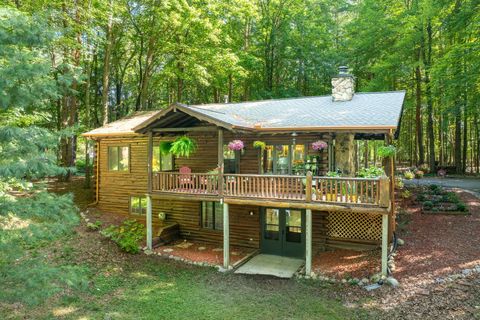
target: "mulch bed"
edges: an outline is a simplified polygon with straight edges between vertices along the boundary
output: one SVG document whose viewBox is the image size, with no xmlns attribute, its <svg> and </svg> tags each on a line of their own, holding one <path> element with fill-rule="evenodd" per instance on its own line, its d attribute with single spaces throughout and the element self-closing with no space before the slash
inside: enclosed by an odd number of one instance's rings
<svg viewBox="0 0 480 320">
<path fill-rule="evenodd" d="M 394 275 L 398 280 L 414 280 L 420 277 L 438 277 L 480 264 L 480 200 L 467 192 L 456 190 L 461 199 L 468 205 L 470 215 L 455 216 L 451 215 L 428 215 L 422 214 L 420 205 L 412 205 L 404 207 L 410 221 L 405 231 L 400 232 L 399 237 L 405 240 L 405 245 L 400 247 L 396 259 L 397 268 Z"/>
<path fill-rule="evenodd" d="M 323 252 L 314 256 L 312 263 L 314 272 L 326 276 L 341 279 L 356 278 L 361 279 L 366 277 L 368 278 L 374 274 L 380 272 L 381 266 L 381 250 L 364 251 L 344 250 L 337 249 L 336 251 Z"/>
<path fill-rule="evenodd" d="M 170 245 L 165 245 L 155 248 L 154 251 L 162 254 L 163 255 L 182 258 L 194 262 L 205 262 L 211 265 L 223 265 L 223 248 L 208 243 L 183 240 L 179 240 Z M 230 247 L 230 261 L 232 265 L 255 251 L 255 249 L 240 247 Z"/>
</svg>

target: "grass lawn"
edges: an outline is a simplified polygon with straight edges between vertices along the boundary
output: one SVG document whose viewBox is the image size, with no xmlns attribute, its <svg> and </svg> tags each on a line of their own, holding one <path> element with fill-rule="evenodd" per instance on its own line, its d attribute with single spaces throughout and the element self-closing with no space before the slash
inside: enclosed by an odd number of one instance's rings
<svg viewBox="0 0 480 320">
<path fill-rule="evenodd" d="M 219 272 L 214 269 L 189 265 L 154 255 L 148 256 L 142 254 L 132 255 L 120 251 L 116 244 L 100 235 L 98 231 L 89 231 L 83 222 L 75 227 L 69 226 L 62 230 L 66 220 L 60 214 L 58 220 L 44 220 L 46 209 L 53 218 L 55 211 L 62 212 L 73 221 L 78 221 L 74 212 L 66 213 L 67 206 L 56 205 L 56 200 L 45 201 L 50 205 L 25 207 L 23 214 L 10 221 L 4 216 L 0 224 L 9 228 L 0 229 L 0 250 L 5 250 L 0 256 L 0 319 L 230 319 L 352 319 L 367 318 L 364 310 L 345 306 L 346 297 L 359 288 L 296 279 L 288 280 L 269 277 L 251 277 Z M 75 180 L 71 183 L 54 183 L 53 191 L 59 193 L 74 192 L 76 204 L 81 208 L 91 201 L 91 192 L 82 188 L 82 180 Z M 29 212 L 36 212 L 35 218 L 21 220 L 30 216 Z"/>
<path fill-rule="evenodd" d="M 0 314 L 7 319 L 25 318 L 46 319 L 53 318 L 78 319 L 259 319 L 339 319 L 359 318 L 364 316 L 361 311 L 347 308 L 340 301 L 333 285 L 294 280 L 285 280 L 266 277 L 254 277 L 220 273 L 213 269 L 187 265 L 156 256 L 131 255 L 120 252 L 116 245 L 94 232 L 87 231 L 84 226 L 79 226 L 74 234 L 58 240 L 36 253 L 48 257 L 48 263 L 56 267 L 79 267 L 88 284 L 83 287 L 72 289 L 67 286 L 45 300 L 35 303 L 20 300 L 0 302 Z"/>
</svg>

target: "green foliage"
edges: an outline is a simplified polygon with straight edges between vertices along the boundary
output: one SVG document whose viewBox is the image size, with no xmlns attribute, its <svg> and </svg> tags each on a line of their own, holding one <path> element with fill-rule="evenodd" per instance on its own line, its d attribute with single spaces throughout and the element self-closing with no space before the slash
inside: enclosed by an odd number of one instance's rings
<svg viewBox="0 0 480 320">
<path fill-rule="evenodd" d="M 423 208 L 426 210 L 431 210 L 433 208 L 434 204 L 432 201 L 426 200 L 428 201 L 424 201 L 423 204 Z"/>
<path fill-rule="evenodd" d="M 122 225 L 118 226 L 112 225 L 103 230 L 102 229 L 102 234 L 116 242 L 121 249 L 126 252 L 131 253 L 139 253 L 139 242 L 144 239 L 145 235 L 145 229 L 144 225 L 139 223 L 135 220 L 125 220 Z"/>
<path fill-rule="evenodd" d="M 91 231 L 96 231 L 100 230 L 101 226 L 102 226 L 102 222 L 98 220 L 94 223 L 91 222 L 87 223 L 87 228 Z"/>
<path fill-rule="evenodd" d="M 172 148 L 172 142 L 170 141 L 162 141 L 159 146 L 161 154 L 166 155 L 170 153 Z"/>
<path fill-rule="evenodd" d="M 442 199 L 444 202 L 455 203 L 459 203 L 461 202 L 459 197 L 458 196 L 455 192 L 447 192 L 447 193 L 443 195 Z"/>
<path fill-rule="evenodd" d="M 368 167 L 370 168 L 361 168 L 359 171 L 357 175 L 358 177 L 367 178 L 374 178 L 379 177 L 385 175 L 384 169 L 379 167 L 373 166 Z"/>
<path fill-rule="evenodd" d="M 414 179 L 415 178 L 415 174 L 412 172 L 408 170 L 404 172 L 404 175 L 405 179 L 410 180 Z"/>
<path fill-rule="evenodd" d="M 0 151 L 2 155 L 0 159 L 0 180 L 5 178 L 28 179 L 39 179 L 51 176 L 63 175 L 67 170 L 57 166 L 57 161 L 56 150 L 61 133 L 52 133 L 51 131 L 41 128 L 32 126 L 24 128 L 14 127 L 0 126 Z"/>
<path fill-rule="evenodd" d="M 258 140 L 253 142 L 253 147 L 259 149 L 264 150 L 266 147 L 266 143 L 262 141 L 261 141 Z"/>
<path fill-rule="evenodd" d="M 182 136 L 175 139 L 175 140 L 172 144 L 170 150 L 171 153 L 178 157 L 189 157 L 191 154 L 195 152 L 197 148 L 197 144 L 195 140 L 186 136 Z"/>
<path fill-rule="evenodd" d="M 0 278 L 0 301 L 20 302 L 32 305 L 39 304 L 56 293 L 66 290 L 86 288 L 87 282 L 85 275 L 86 269 L 81 266 L 58 266 L 50 264 L 48 251 L 53 241 L 67 238 L 73 234 L 73 227 L 77 225 L 79 220 L 71 195 L 58 196 L 44 192 L 36 192 L 22 197 L 15 197 L 7 195 L 0 195 L 0 253 Z M 47 253 L 41 253 L 47 249 Z"/>
<path fill-rule="evenodd" d="M 390 145 L 386 146 L 380 146 L 377 150 L 378 155 L 383 158 L 385 158 L 394 157 L 396 153 L 396 147 L 393 145 Z"/>
<path fill-rule="evenodd" d="M 458 202 L 456 206 L 457 211 L 463 212 L 467 212 L 468 210 L 466 204 L 462 202 Z"/>
<path fill-rule="evenodd" d="M 59 97 L 56 82 L 53 75 L 49 47 L 54 35 L 50 28 L 46 26 L 46 21 L 36 16 L 30 16 L 12 8 L 2 7 L 0 11 L 0 84 L 1 91 L 0 96 L 0 109 L 12 107 L 25 109 L 35 106 L 43 106 L 48 103 L 47 99 Z"/>
<path fill-rule="evenodd" d="M 402 191 L 401 194 L 402 198 L 406 199 L 410 198 L 412 194 L 410 190 L 406 189 Z"/>
<path fill-rule="evenodd" d="M 330 171 L 326 173 L 326 176 L 329 177 L 339 177 L 341 176 L 340 173 L 339 173 L 336 171 Z"/>
</svg>

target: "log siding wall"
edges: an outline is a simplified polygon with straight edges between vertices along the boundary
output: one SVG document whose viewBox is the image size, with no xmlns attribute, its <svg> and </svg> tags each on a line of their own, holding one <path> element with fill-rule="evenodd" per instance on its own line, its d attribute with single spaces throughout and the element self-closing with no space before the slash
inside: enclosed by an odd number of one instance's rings
<svg viewBox="0 0 480 320">
<path fill-rule="evenodd" d="M 144 196 L 147 191 L 147 151 L 148 137 L 131 137 L 103 138 L 98 141 L 97 150 L 99 157 L 99 172 L 99 190 L 98 209 L 104 212 L 129 216 L 129 202 L 131 196 Z M 165 212 L 167 216 L 167 221 L 179 223 L 181 236 L 187 239 L 203 241 L 221 245 L 223 235 L 221 231 L 209 230 L 201 227 L 200 216 L 200 201 L 191 200 L 160 199 L 153 197 L 152 207 L 154 225 L 158 223 L 158 212 Z M 230 239 L 231 245 L 255 248 L 260 248 L 260 209 L 255 206 L 230 205 Z M 177 170 L 182 166 L 189 166 L 193 172 L 207 172 L 217 167 L 217 132 L 204 132 L 188 134 L 198 142 L 198 150 L 189 158 L 176 158 L 174 164 Z M 234 134 L 225 131 L 224 144 L 234 139 L 241 139 L 246 144 L 245 152 L 240 158 L 240 173 L 249 174 L 259 174 L 259 151 L 253 147 L 253 141 L 258 140 L 264 141 L 268 144 L 291 144 L 291 137 L 287 135 L 263 136 L 255 136 L 244 134 Z M 125 172 L 108 171 L 108 146 L 130 146 L 129 170 Z M 326 212 L 313 212 L 313 252 L 325 251 L 326 237 Z M 297 144 L 303 143 L 308 144 L 319 139 L 329 140 L 329 135 L 305 135 L 299 134 L 296 138 Z M 158 145 L 162 141 L 174 141 L 174 135 L 164 137 L 154 137 L 154 145 Z M 322 170 L 326 171 L 328 160 L 325 152 L 321 161 Z M 130 215 L 133 219 L 146 220 L 143 218 Z M 315 154 L 309 146 L 308 154 Z"/>
</svg>

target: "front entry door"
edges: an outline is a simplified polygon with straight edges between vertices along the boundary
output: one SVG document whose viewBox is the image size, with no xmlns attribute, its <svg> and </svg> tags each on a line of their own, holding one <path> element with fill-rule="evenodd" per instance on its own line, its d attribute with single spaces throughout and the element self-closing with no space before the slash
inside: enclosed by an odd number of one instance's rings
<svg viewBox="0 0 480 320">
<path fill-rule="evenodd" d="M 261 249 L 263 253 L 302 258 L 305 256 L 305 214 L 303 210 L 295 209 L 264 208 L 262 211 L 262 235 Z"/>
</svg>

